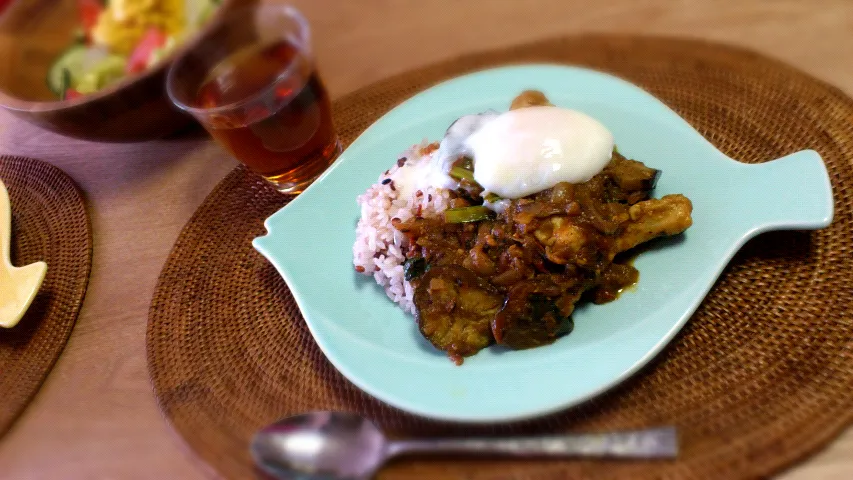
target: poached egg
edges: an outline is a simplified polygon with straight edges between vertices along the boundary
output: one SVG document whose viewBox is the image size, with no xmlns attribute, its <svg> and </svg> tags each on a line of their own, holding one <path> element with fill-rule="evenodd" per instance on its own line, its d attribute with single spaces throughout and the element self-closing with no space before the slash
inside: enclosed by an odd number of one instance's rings
<svg viewBox="0 0 853 480">
<path fill-rule="evenodd" d="M 553 106 L 538 106 L 512 110 L 490 118 L 464 139 L 464 151 L 474 160 L 474 178 L 485 190 L 484 194 L 493 193 L 503 198 L 512 199 L 524 197 L 552 187 L 560 182 L 579 183 L 587 181 L 600 172 L 611 160 L 614 144 L 614 137 L 607 128 L 595 119 L 581 112 Z"/>
<path fill-rule="evenodd" d="M 409 198 L 416 190 L 431 187 L 452 190 L 459 186 L 458 181 L 449 175 L 452 166 L 462 156 L 473 158 L 475 181 L 484 188 L 483 196 L 493 193 L 502 198 L 496 201 L 483 203 L 486 207 L 498 212 L 505 209 L 510 200 L 533 194 L 552 187 L 561 182 L 582 183 L 601 172 L 612 158 L 614 139 L 610 131 L 595 119 L 581 112 L 553 106 L 532 106 L 501 113 L 491 110 L 478 114 L 462 116 L 449 126 L 437 151 L 432 154 L 429 161 L 412 165 L 406 164 L 392 175 L 401 198 Z"/>
</svg>

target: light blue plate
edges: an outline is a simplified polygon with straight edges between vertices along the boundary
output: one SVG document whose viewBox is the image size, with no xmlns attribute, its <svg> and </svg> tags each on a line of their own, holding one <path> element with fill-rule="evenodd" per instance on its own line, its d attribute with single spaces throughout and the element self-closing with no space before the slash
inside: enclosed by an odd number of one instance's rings
<svg viewBox="0 0 853 480">
<path fill-rule="evenodd" d="M 526 419 L 573 406 L 612 387 L 629 377 L 657 354 L 685 324 L 734 253 L 752 236 L 775 229 L 816 229 L 828 226 L 833 216 L 832 192 L 827 172 L 818 153 L 805 150 L 762 165 L 741 164 L 725 156 L 670 109 L 646 92 L 620 79 L 587 69 L 550 65 L 530 65 L 491 69 L 444 82 L 405 101 L 366 130 L 328 171 L 301 195 L 266 221 L 268 235 L 256 239 L 253 246 L 274 264 L 289 286 L 318 345 L 334 366 L 355 385 L 382 401 L 409 412 L 433 418 L 467 422 L 490 422 Z M 507 351 L 491 347 L 468 359 L 458 368 L 420 336 L 412 317 L 399 310 L 370 278 L 355 274 L 351 257 L 359 211 L 355 199 L 395 162 L 400 152 L 424 139 L 440 140 L 449 124 L 461 115 L 492 109 L 505 111 L 513 97 L 528 87 L 542 90 L 555 105 L 581 110 L 597 118 L 613 132 L 620 152 L 663 171 L 654 196 L 681 192 L 692 200 L 694 225 L 680 237 L 662 240 L 635 261 L 641 274 L 638 288 L 605 305 L 580 307 L 574 315 L 575 331 L 549 346 L 522 351 Z"/>
</svg>

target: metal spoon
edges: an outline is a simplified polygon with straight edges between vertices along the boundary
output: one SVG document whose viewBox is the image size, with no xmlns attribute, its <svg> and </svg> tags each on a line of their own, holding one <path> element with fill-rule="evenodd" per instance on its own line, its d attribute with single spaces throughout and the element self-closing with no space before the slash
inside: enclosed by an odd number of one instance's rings
<svg viewBox="0 0 853 480">
<path fill-rule="evenodd" d="M 251 453 L 259 468 L 276 478 L 305 480 L 364 479 L 372 477 L 385 462 L 395 456 L 406 454 L 469 454 L 526 457 L 598 457 L 648 459 L 675 458 L 678 448 L 675 427 L 667 427 L 644 430 L 594 434 L 575 434 L 511 438 L 471 438 L 389 441 L 377 427 L 368 420 L 354 414 L 341 412 L 315 412 L 285 418 L 258 431 L 251 444 Z"/>
</svg>

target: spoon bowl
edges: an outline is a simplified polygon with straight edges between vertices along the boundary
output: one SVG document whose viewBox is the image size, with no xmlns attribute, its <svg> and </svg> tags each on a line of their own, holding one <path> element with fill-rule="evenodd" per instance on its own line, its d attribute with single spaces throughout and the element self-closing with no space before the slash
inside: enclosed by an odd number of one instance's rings
<svg viewBox="0 0 853 480">
<path fill-rule="evenodd" d="M 648 459 L 673 459 L 678 453 L 677 436 L 674 428 L 668 427 L 636 431 L 507 438 L 458 438 L 390 441 L 372 422 L 355 414 L 343 412 L 313 412 L 285 418 L 260 430 L 251 443 L 250 450 L 256 464 L 260 469 L 276 478 L 305 480 L 370 479 L 385 462 L 393 457 L 408 454 L 456 454 L 525 457 L 598 457 Z"/>
<path fill-rule="evenodd" d="M 13 267 L 10 256 L 12 211 L 9 196 L 4 184 L 0 181 L 0 255 L 2 259 L 0 267 L 0 327 L 7 328 L 13 327 L 18 323 L 30 306 L 41 286 L 46 274 L 47 266 L 44 262 L 37 262 L 21 267 Z"/>
<path fill-rule="evenodd" d="M 388 456 L 388 443 L 382 432 L 369 421 L 359 416 L 340 412 L 318 412 L 286 418 L 267 427 L 257 434 L 252 442 L 251 451 L 257 465 L 270 474 L 286 478 L 296 472 L 319 475 L 311 478 L 327 478 L 330 473 L 333 478 L 368 478 L 376 472 Z"/>
</svg>

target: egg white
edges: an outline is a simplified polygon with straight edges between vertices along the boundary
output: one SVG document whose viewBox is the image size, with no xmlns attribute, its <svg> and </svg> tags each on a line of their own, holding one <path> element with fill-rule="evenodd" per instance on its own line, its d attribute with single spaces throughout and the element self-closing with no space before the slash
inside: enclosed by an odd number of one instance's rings
<svg viewBox="0 0 853 480">
<path fill-rule="evenodd" d="M 553 106 L 537 106 L 508 111 L 488 121 L 465 139 L 465 151 L 470 151 L 474 160 L 474 178 L 486 191 L 509 199 L 521 198 L 552 187 L 560 182 L 579 183 L 587 181 L 602 170 L 611 160 L 614 143 L 613 135 L 603 124 L 582 112 Z"/>
</svg>

